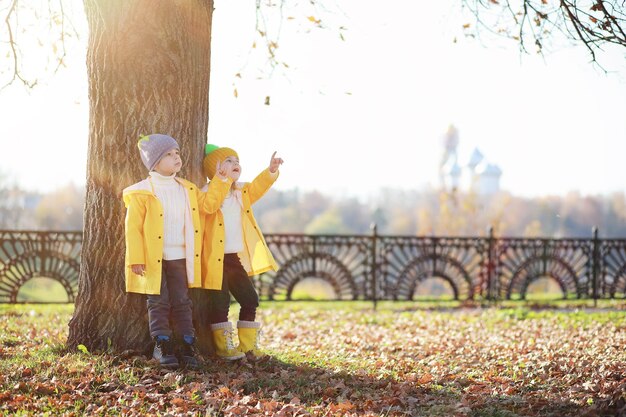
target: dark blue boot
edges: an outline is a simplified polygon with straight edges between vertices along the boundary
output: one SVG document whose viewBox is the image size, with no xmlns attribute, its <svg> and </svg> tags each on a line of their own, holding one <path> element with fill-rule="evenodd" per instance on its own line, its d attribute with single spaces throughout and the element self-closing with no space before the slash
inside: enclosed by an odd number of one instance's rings
<svg viewBox="0 0 626 417">
<path fill-rule="evenodd" d="M 155 345 L 153 353 L 153 358 L 159 361 L 159 364 L 163 367 L 167 368 L 174 369 L 178 368 L 179 364 L 178 360 L 174 354 L 174 347 L 172 342 L 169 336 L 163 335 L 159 335 L 155 337 Z"/>
<path fill-rule="evenodd" d="M 184 366 L 190 369 L 195 369 L 199 368 L 200 364 L 196 357 L 195 342 L 195 336 L 185 335 L 182 339 L 180 345 L 180 360 Z"/>
</svg>

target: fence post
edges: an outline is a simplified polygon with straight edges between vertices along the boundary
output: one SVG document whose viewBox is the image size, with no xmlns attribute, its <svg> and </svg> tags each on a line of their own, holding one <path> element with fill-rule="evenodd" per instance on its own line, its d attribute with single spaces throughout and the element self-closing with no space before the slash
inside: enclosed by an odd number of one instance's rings
<svg viewBox="0 0 626 417">
<path fill-rule="evenodd" d="M 593 243 L 592 266 L 592 287 L 594 304 L 594 308 L 597 308 L 598 288 L 597 289 L 598 283 L 597 284 L 598 277 L 599 255 L 599 248 L 598 229 L 595 225 L 592 229 L 593 237 Z"/>
<path fill-rule="evenodd" d="M 373 309 L 376 311 L 377 307 L 377 269 L 378 265 L 377 258 L 377 227 L 376 223 L 372 223 L 371 227 L 372 231 L 372 251 L 371 255 L 372 263 L 372 277 L 371 277 Z"/>
<path fill-rule="evenodd" d="M 494 290 L 493 276 L 494 262 L 493 258 L 494 236 L 494 231 L 493 226 L 489 226 L 488 248 L 488 252 L 487 275 L 487 299 L 490 301 L 495 299 Z"/>
</svg>

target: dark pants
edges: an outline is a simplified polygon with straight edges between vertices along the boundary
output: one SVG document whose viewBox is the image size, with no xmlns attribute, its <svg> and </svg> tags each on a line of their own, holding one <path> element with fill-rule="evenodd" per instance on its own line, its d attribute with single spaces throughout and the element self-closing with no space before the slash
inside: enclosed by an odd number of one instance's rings
<svg viewBox="0 0 626 417">
<path fill-rule="evenodd" d="M 172 337 L 172 329 L 174 334 L 181 337 L 187 335 L 194 336 L 194 329 L 192 319 L 192 302 L 188 295 L 188 288 L 186 266 L 186 259 L 163 261 L 160 295 L 148 295 L 147 299 L 149 326 L 151 336 L 166 335 Z"/>
<path fill-rule="evenodd" d="M 209 319 L 211 324 L 220 323 L 228 321 L 229 308 L 230 304 L 230 293 L 235 299 L 240 305 L 239 320 L 246 321 L 255 321 L 256 314 L 256 310 L 259 305 L 259 298 L 250 278 L 241 264 L 237 254 L 225 254 L 222 286 L 222 290 L 208 290 L 209 294 Z"/>
</svg>

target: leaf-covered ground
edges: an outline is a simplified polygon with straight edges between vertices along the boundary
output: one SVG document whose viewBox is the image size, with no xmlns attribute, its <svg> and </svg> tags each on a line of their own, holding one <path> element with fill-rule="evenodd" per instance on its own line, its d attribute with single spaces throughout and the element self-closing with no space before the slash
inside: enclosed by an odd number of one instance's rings
<svg viewBox="0 0 626 417">
<path fill-rule="evenodd" d="M 611 416 L 626 415 L 626 311 L 623 307 L 593 310 L 535 310 L 527 308 L 478 308 L 428 309 L 416 304 L 383 304 L 376 312 L 366 303 L 275 303 L 263 303 L 260 313 L 264 326 L 263 345 L 270 358 L 259 362 L 223 363 L 210 358 L 200 371 L 167 371 L 158 369 L 152 361 L 140 356 L 97 355 L 81 352 L 66 353 L 63 348 L 72 306 L 0 306 L 0 415 L 142 415 L 174 415 L 379 416 Z"/>
</svg>

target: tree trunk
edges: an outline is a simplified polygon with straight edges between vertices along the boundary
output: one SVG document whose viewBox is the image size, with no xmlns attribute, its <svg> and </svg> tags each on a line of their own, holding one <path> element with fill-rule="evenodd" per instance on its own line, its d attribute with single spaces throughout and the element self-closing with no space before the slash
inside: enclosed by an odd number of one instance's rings
<svg viewBox="0 0 626 417">
<path fill-rule="evenodd" d="M 203 182 L 202 167 L 203 148 L 207 136 L 211 30 L 213 0 L 187 0 L 167 1 L 141 0 L 84 0 L 90 33 L 87 57 L 89 81 L 90 121 L 84 229 L 79 286 L 74 315 L 69 325 L 68 348 L 82 344 L 92 351 L 110 349 L 117 351 L 129 349 L 145 351 L 150 345 L 145 296 L 125 293 L 124 274 L 124 212 L 122 189 L 148 176 L 141 161 L 136 144 L 140 134 L 163 133 L 173 136 L 180 144 L 183 166 L 180 176 L 199 184 Z M 194 292 L 195 309 L 205 309 L 206 298 Z M 196 318 L 204 316 L 195 311 Z M 200 344 L 206 348 L 206 339 Z M 205 331 L 199 338 L 207 337 Z"/>
</svg>

